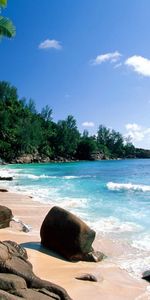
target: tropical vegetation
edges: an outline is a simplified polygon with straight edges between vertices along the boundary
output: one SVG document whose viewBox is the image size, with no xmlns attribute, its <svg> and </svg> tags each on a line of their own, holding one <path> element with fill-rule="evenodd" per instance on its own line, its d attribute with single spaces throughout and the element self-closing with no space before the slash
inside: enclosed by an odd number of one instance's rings
<svg viewBox="0 0 150 300">
<path fill-rule="evenodd" d="M 72 160 L 112 159 L 123 158 L 150 157 L 150 151 L 141 149 L 136 149 L 129 139 L 125 139 L 120 133 L 103 125 L 100 125 L 96 134 L 91 136 L 89 135 L 88 131 L 84 131 L 82 135 L 77 128 L 77 123 L 74 117 L 70 115 L 64 120 L 59 120 L 58 122 L 54 122 L 52 118 L 52 110 L 47 104 L 39 113 L 37 110 L 34 101 L 31 99 L 28 100 L 24 98 L 20 99 L 18 95 L 17 88 L 2 80 L 0 83 L 0 158 L 7 162 L 17 162 L 19 158 L 28 155 L 32 157 L 31 161 Z"/>
<path fill-rule="evenodd" d="M 0 37 L 6 37 L 11 38 L 15 36 L 16 32 L 15 26 L 13 24 L 11 20 L 5 17 L 0 15 Z M 0 0 L 0 11 L 1 13 L 1 9 L 5 8 L 7 5 L 7 0 Z"/>
</svg>

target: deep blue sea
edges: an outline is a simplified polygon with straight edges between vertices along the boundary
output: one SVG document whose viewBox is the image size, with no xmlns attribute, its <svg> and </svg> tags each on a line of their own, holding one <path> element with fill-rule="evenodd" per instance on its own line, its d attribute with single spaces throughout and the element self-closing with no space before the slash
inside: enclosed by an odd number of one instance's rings
<svg viewBox="0 0 150 300">
<path fill-rule="evenodd" d="M 2 166 L 0 175 L 12 175 L 15 180 L 7 183 L 10 190 L 15 191 L 33 196 L 35 200 L 52 205 L 57 205 L 67 209 L 76 214 L 84 220 L 95 229 L 98 235 L 120 242 L 126 243 L 134 250 L 123 256 L 118 258 L 118 262 L 121 266 L 137 276 L 141 275 L 142 271 L 149 268 L 150 264 L 150 159 L 139 160 L 120 160 L 88 162 L 59 163 L 37 164 L 22 164 Z M 5 185 L 2 181 L 1 185 Z"/>
</svg>

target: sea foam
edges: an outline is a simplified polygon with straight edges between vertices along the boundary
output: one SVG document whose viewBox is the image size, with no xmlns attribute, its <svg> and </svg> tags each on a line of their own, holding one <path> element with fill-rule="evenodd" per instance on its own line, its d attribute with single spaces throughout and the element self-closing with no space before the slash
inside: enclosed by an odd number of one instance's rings
<svg viewBox="0 0 150 300">
<path fill-rule="evenodd" d="M 123 258 L 118 261 L 120 268 L 124 269 L 128 272 L 135 278 L 141 278 L 143 272 L 146 271 L 150 263 L 150 258 L 149 256 L 145 256 L 145 258 L 143 254 L 143 257 L 141 252 L 138 256 L 138 254 L 134 255 L 132 254 L 127 257 Z"/>
<path fill-rule="evenodd" d="M 129 190 L 135 191 L 150 192 L 150 186 L 148 185 L 137 184 L 127 183 L 120 183 L 108 182 L 106 185 L 109 190 L 118 191 L 124 190 L 127 191 L 131 191 Z"/>
<path fill-rule="evenodd" d="M 146 251 L 150 251 L 150 234 L 143 234 L 142 236 L 142 240 L 141 238 L 137 239 L 132 242 L 132 246 L 138 249 Z"/>
<path fill-rule="evenodd" d="M 117 218 L 110 216 L 112 217 L 102 218 L 99 220 L 94 222 L 90 222 L 92 223 L 88 225 L 91 225 L 97 232 L 104 233 L 111 233 L 111 232 L 119 234 L 121 233 L 130 232 L 137 232 L 141 231 L 142 227 L 139 225 L 132 222 L 122 222 Z"/>
<path fill-rule="evenodd" d="M 92 176 L 88 175 L 74 176 L 73 175 L 71 176 L 68 175 L 64 176 L 59 176 L 47 175 L 43 174 L 39 175 L 29 174 L 30 173 L 26 174 L 19 173 L 15 174 L 15 178 L 25 178 L 34 180 L 45 179 L 60 179 L 69 180 L 76 179 L 89 178 Z M 8 177 L 8 172 L 7 175 Z M 9 174 L 10 176 L 10 173 Z"/>
</svg>

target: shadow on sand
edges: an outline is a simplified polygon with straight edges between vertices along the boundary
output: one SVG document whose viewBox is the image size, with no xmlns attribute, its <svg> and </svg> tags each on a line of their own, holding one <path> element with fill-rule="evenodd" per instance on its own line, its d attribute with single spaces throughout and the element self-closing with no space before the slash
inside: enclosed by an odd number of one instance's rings
<svg viewBox="0 0 150 300">
<path fill-rule="evenodd" d="M 22 247 L 35 250 L 48 255 L 59 259 L 65 261 L 69 261 L 66 259 L 62 256 L 51 250 L 49 250 L 46 248 L 42 246 L 40 242 L 28 242 L 26 243 L 22 243 L 20 244 Z"/>
</svg>

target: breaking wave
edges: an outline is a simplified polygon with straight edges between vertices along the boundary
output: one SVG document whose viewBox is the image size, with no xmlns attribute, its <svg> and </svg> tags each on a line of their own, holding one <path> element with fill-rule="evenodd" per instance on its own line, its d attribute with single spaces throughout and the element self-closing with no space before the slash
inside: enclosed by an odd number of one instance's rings
<svg viewBox="0 0 150 300">
<path fill-rule="evenodd" d="M 20 174 L 17 176 L 22 177 L 35 180 L 41 179 L 44 178 L 42 179 L 54 178 L 54 179 L 58 177 L 54 176 L 52 176 L 44 175 L 45 174 L 40 175 L 26 174 Z"/>
<path fill-rule="evenodd" d="M 96 176 L 86 175 L 81 175 L 79 176 L 64 176 L 61 178 L 66 179 L 74 179 L 87 178 L 95 177 Z"/>
<path fill-rule="evenodd" d="M 70 175 L 64 176 L 56 176 L 50 175 L 52 176 L 43 174 L 41 175 L 27 174 L 17 173 L 19 174 L 15 174 L 15 178 L 21 177 L 22 178 L 26 178 L 34 180 L 45 179 L 64 179 L 69 180 L 76 179 L 85 178 L 89 178 L 92 176 L 88 175 L 74 176 L 68 176 Z M 8 172 L 7 175 L 8 177 Z"/>
<path fill-rule="evenodd" d="M 118 191 L 119 191 L 123 190 L 128 191 L 130 190 L 135 191 L 150 192 L 150 186 L 148 185 L 135 184 L 129 183 L 120 183 L 108 182 L 106 185 L 109 190 Z"/>
</svg>

